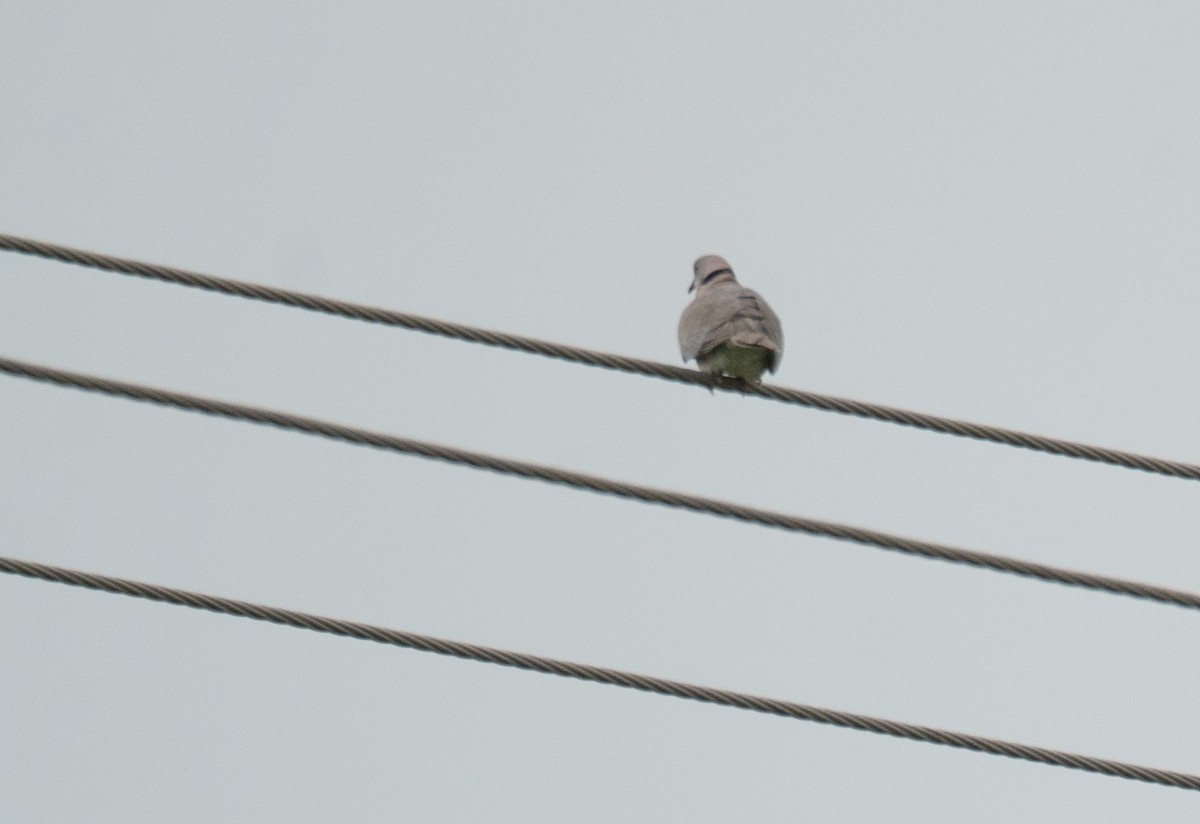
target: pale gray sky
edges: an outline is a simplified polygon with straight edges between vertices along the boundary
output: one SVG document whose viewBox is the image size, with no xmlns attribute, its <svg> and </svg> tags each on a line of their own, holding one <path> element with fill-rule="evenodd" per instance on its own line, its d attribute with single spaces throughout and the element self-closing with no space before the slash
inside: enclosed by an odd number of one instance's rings
<svg viewBox="0 0 1200 824">
<path fill-rule="evenodd" d="M 782 316 L 788 344 L 779 383 L 1198 462 L 1196 354 L 1200 295 L 1200 10 L 1195 3 L 417 4 L 9 3 L 0 37 L 0 230 L 674 363 L 676 324 L 697 254 L 720 252 Z M 476 642 L 1177 770 L 1200 772 L 1196 613 L 753 527 L 0 377 L 0 553 Z M 6 817 L 21 822 L 648 821 L 1195 822 L 1198 794 L 557 679 L 0 576 L 0 792 Z M 0 256 L 0 354 L 1080 569 L 1200 591 L 1200 485 L 601 371 L 4 254 Z"/>
</svg>

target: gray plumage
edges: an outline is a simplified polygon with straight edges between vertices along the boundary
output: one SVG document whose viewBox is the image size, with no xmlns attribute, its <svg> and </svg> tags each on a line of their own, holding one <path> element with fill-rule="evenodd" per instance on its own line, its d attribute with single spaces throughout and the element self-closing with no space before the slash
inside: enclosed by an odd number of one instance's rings
<svg viewBox="0 0 1200 824">
<path fill-rule="evenodd" d="M 682 314 L 678 330 L 678 338 L 684 362 L 695 359 L 702 371 L 743 379 L 750 382 L 760 382 L 763 371 L 775 372 L 782 358 L 783 336 L 779 319 L 759 294 L 738 284 L 729 263 L 718 255 L 705 255 L 695 261 L 693 282 L 689 291 L 695 290 L 695 297 Z"/>
</svg>

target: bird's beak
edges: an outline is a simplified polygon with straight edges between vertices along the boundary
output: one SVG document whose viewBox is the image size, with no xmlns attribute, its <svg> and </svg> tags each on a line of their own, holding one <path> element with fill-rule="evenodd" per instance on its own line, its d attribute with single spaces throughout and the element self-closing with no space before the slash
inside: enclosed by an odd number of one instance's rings
<svg viewBox="0 0 1200 824">
<path fill-rule="evenodd" d="M 693 281 L 693 283 L 689 286 L 688 293 L 691 294 L 695 289 L 695 281 Z"/>
</svg>

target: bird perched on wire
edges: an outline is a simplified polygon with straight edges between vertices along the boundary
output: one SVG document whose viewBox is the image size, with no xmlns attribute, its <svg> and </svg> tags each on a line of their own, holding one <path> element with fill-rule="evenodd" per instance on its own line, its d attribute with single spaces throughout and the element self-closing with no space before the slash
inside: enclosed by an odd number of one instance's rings
<svg viewBox="0 0 1200 824">
<path fill-rule="evenodd" d="M 694 279 L 689 290 L 697 293 L 682 314 L 678 329 L 678 338 L 684 363 L 694 358 L 702 371 L 755 383 L 760 382 L 763 371 L 775 372 L 782 358 L 783 336 L 779 318 L 759 294 L 738 284 L 729 262 L 717 255 L 704 255 L 694 262 Z"/>
</svg>

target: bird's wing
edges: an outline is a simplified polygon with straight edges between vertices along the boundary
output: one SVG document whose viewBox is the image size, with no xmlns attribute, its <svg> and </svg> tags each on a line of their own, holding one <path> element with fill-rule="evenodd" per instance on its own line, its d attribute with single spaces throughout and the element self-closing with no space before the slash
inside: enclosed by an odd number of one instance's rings
<svg viewBox="0 0 1200 824">
<path fill-rule="evenodd" d="M 778 317 L 762 297 L 752 290 L 743 288 L 739 299 L 740 309 L 736 317 L 737 329 L 729 338 L 733 343 L 741 345 L 756 345 L 772 351 L 772 357 L 769 368 L 773 374 L 781 362 L 783 351 L 783 335 L 781 323 Z"/>
<path fill-rule="evenodd" d="M 739 303 L 736 294 L 726 289 L 708 289 L 702 288 L 684 310 L 678 328 L 678 336 L 682 357 L 685 362 L 710 351 L 721 343 L 729 339 L 729 326 L 739 312 Z"/>
</svg>

